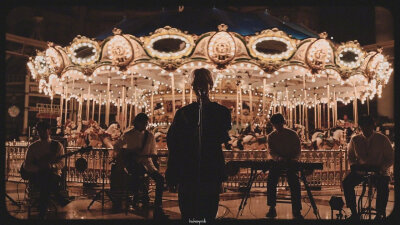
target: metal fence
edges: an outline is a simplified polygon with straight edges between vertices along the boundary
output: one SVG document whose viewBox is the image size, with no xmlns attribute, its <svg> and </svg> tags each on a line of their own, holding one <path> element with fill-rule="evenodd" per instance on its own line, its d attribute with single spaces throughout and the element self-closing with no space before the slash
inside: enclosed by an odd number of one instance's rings
<svg viewBox="0 0 400 225">
<path fill-rule="evenodd" d="M 104 183 L 109 184 L 109 179 L 111 171 L 111 158 L 110 154 L 103 154 L 103 152 L 110 152 L 111 149 L 95 149 L 87 153 L 73 155 L 65 160 L 66 166 L 65 172 L 67 184 L 76 183 L 87 183 L 100 184 L 102 181 L 101 171 L 102 173 L 102 160 L 105 159 L 105 168 L 106 174 Z M 349 168 L 347 161 L 347 153 L 345 149 L 337 150 L 320 150 L 316 151 L 306 150 L 302 150 L 300 160 L 304 162 L 323 162 L 323 170 L 315 170 L 312 174 L 307 177 L 310 186 L 340 186 L 341 181 Z M 6 180 L 13 181 L 21 181 L 19 170 L 21 165 L 25 158 L 28 147 L 28 142 L 6 142 Z M 268 150 L 250 150 L 236 151 L 224 150 L 224 154 L 226 162 L 233 160 L 264 160 L 269 158 Z M 234 188 L 244 185 L 249 179 L 250 173 L 250 169 L 240 169 L 240 172 L 235 176 L 229 177 L 225 184 L 225 188 Z M 160 172 L 164 173 L 166 168 L 168 151 L 166 148 L 158 150 L 160 168 Z M 76 171 L 75 163 L 78 158 L 84 158 L 88 163 L 88 168 L 83 172 Z M 266 183 L 268 172 L 264 173 L 266 174 L 261 173 L 254 183 L 254 187 L 266 187 Z M 287 186 L 285 178 L 281 178 L 278 186 Z M 76 151 L 80 147 L 67 147 L 66 152 Z"/>
</svg>

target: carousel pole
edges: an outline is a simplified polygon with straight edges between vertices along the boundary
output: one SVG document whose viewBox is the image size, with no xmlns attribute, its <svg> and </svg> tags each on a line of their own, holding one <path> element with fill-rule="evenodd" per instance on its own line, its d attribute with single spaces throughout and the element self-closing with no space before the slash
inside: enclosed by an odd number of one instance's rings
<svg viewBox="0 0 400 225">
<path fill-rule="evenodd" d="M 303 111 L 304 109 L 303 115 L 304 119 L 303 120 L 304 124 L 303 127 L 305 124 L 305 137 L 307 141 L 308 139 L 308 135 L 309 131 L 308 126 L 308 109 L 306 103 L 307 94 L 306 87 L 306 77 L 304 74 L 303 79 L 303 84 L 304 98 Z"/>
<path fill-rule="evenodd" d="M 297 124 L 297 106 L 298 105 L 294 104 L 294 124 Z"/>
<path fill-rule="evenodd" d="M 90 102 L 91 86 L 91 82 L 89 82 L 88 91 L 87 99 L 86 110 L 86 117 L 85 117 L 87 121 L 89 121 L 90 109 Z"/>
<path fill-rule="evenodd" d="M 223 91 L 222 93 L 222 78 L 220 83 L 219 81 L 219 92 L 222 96 Z M 221 99 L 219 103 L 220 103 L 221 105 L 222 101 Z"/>
<path fill-rule="evenodd" d="M 51 91 L 50 97 L 51 101 L 50 108 L 50 118 L 52 118 L 53 110 L 53 91 Z"/>
<path fill-rule="evenodd" d="M 367 97 L 367 114 L 370 115 L 370 110 L 369 97 Z"/>
<path fill-rule="evenodd" d="M 76 115 L 77 103 L 76 105 L 78 97 L 75 98 L 71 98 L 71 107 L 70 120 L 75 122 L 76 124 L 77 122 L 77 113 Z M 75 79 L 72 79 L 72 85 L 71 94 L 72 94 L 75 88 L 75 87 L 74 83 Z"/>
<path fill-rule="evenodd" d="M 279 105 L 278 107 L 279 113 L 283 115 L 283 109 L 282 98 L 282 94 L 283 96 L 282 92 L 280 92 Z"/>
<path fill-rule="evenodd" d="M 154 91 L 155 90 L 151 90 L 151 121 L 153 124 L 154 120 Z M 154 87 L 152 88 L 154 89 Z"/>
<path fill-rule="evenodd" d="M 94 122 L 95 108 L 95 100 L 93 96 L 92 102 L 93 100 L 92 105 L 92 113 L 91 117 Z"/>
<path fill-rule="evenodd" d="M 262 115 L 265 116 L 265 110 L 266 94 L 266 80 L 264 77 L 263 82 L 263 89 L 262 104 Z"/>
<path fill-rule="evenodd" d="M 131 126 L 132 122 L 133 111 L 134 107 L 133 109 L 133 103 L 131 100 L 129 114 L 128 127 Z M 132 98 L 131 99 L 132 101 Z"/>
<path fill-rule="evenodd" d="M 293 106 L 291 102 L 290 105 L 289 110 L 290 124 L 290 128 L 293 128 Z"/>
<path fill-rule="evenodd" d="M 137 100 L 137 87 L 135 83 L 134 101 L 135 105 L 134 106 L 134 116 L 135 118 L 138 113 Z"/>
<path fill-rule="evenodd" d="M 101 118 L 101 108 L 102 102 L 101 93 L 100 91 L 99 101 L 98 116 L 98 123 L 100 126 Z"/>
<path fill-rule="evenodd" d="M 330 88 L 329 79 L 329 75 L 327 75 L 327 100 L 328 98 L 327 103 L 327 128 L 329 129 L 331 127 L 330 124 L 330 110 L 331 106 L 330 101 Z"/>
<path fill-rule="evenodd" d="M 78 124 L 80 121 L 80 123 L 82 122 L 82 118 L 83 104 L 83 94 L 81 91 L 79 103 L 78 114 Z"/>
<path fill-rule="evenodd" d="M 236 123 L 238 127 L 239 123 L 239 83 L 237 83 L 237 89 L 236 94 L 237 92 L 236 97 Z"/>
<path fill-rule="evenodd" d="M 318 125 L 319 129 L 322 129 L 322 106 L 323 104 L 321 103 L 319 104 L 318 105 Z"/>
<path fill-rule="evenodd" d="M 193 101 L 193 91 L 191 86 L 190 89 L 190 105 Z"/>
<path fill-rule="evenodd" d="M 290 113 L 291 111 L 289 105 L 290 101 L 289 103 L 289 94 L 287 84 L 285 88 L 286 96 L 286 113 L 288 120 L 288 124 L 290 128 L 291 126 L 290 127 L 291 122 L 291 118 Z"/>
<path fill-rule="evenodd" d="M 117 109 L 116 122 L 120 124 L 122 130 L 122 125 L 120 119 L 120 105 L 121 101 L 119 100 L 121 100 L 119 96 L 116 101 L 117 107 Z"/>
<path fill-rule="evenodd" d="M 60 121 L 62 125 L 63 111 L 64 98 L 64 94 L 63 92 L 60 96 L 60 113 L 59 117 L 61 121 Z M 63 87 L 64 91 L 65 93 L 65 87 Z"/>
<path fill-rule="evenodd" d="M 72 94 L 71 93 L 70 100 L 70 105 L 69 103 L 70 112 L 69 117 L 70 121 L 75 121 L 74 114 L 75 114 L 74 109 L 75 111 L 74 103 L 75 105 L 74 98 L 72 98 Z"/>
<path fill-rule="evenodd" d="M 122 88 L 122 111 L 121 109 L 122 116 L 122 120 L 121 122 L 123 130 L 126 128 L 126 118 L 125 120 L 126 114 L 126 92 L 125 94 L 126 90 L 125 85 L 123 85 Z"/>
<path fill-rule="evenodd" d="M 241 126 L 243 122 L 243 116 L 242 118 L 243 112 L 243 106 L 242 91 L 242 85 L 240 84 L 242 84 L 240 81 L 239 88 L 239 97 L 240 105 L 239 103 L 240 109 L 240 122 Z"/>
<path fill-rule="evenodd" d="M 67 112 L 68 100 L 68 78 L 67 80 L 64 91 L 65 99 L 65 109 L 64 120 L 64 124 L 66 123 L 67 119 L 67 114 L 68 110 Z"/>
<path fill-rule="evenodd" d="M 173 109 L 172 112 L 174 116 L 176 111 L 175 110 L 175 84 L 174 75 L 171 71 L 170 75 L 171 77 L 171 84 L 172 100 L 172 105 Z"/>
<path fill-rule="evenodd" d="M 249 84 L 249 97 L 250 111 L 251 120 L 253 117 L 253 107 L 251 106 L 253 106 L 252 102 L 253 104 L 252 99 L 252 93 L 251 84 Z"/>
<path fill-rule="evenodd" d="M 185 100 L 185 82 L 184 84 L 182 94 L 182 108 L 184 106 L 186 101 Z"/>
<path fill-rule="evenodd" d="M 337 98 L 335 93 L 335 125 L 337 125 L 338 118 L 337 107 Z"/>
<path fill-rule="evenodd" d="M 105 119 L 105 123 L 108 127 L 109 125 L 110 109 L 110 105 L 111 95 L 110 90 L 111 92 L 110 88 L 111 82 L 111 78 L 109 75 L 107 83 L 107 97 L 106 104 Z"/>
<path fill-rule="evenodd" d="M 128 120 L 128 106 L 127 95 L 125 98 L 125 104 L 124 108 L 125 106 L 124 110 L 125 108 L 124 115 L 124 120 L 125 128 L 129 127 Z M 127 93 L 127 87 L 125 87 L 125 93 Z"/>
<path fill-rule="evenodd" d="M 277 93 L 275 89 L 274 93 L 273 102 L 273 108 L 272 113 L 275 114 L 276 112 L 276 107 Z"/>
<path fill-rule="evenodd" d="M 334 100 L 332 110 L 332 127 L 335 127 L 336 125 L 336 119 L 337 121 L 336 112 L 336 99 L 335 86 L 333 89 L 333 98 Z"/>
<path fill-rule="evenodd" d="M 357 103 L 358 105 L 357 96 L 357 89 L 355 85 L 353 86 L 354 88 L 354 94 L 353 107 L 354 121 L 356 128 L 358 125 L 358 107 Z"/>
<path fill-rule="evenodd" d="M 133 102 L 131 102 L 130 107 L 129 118 L 128 127 L 132 124 L 133 108 Z M 130 87 L 132 89 L 134 87 L 133 76 L 132 74 L 131 78 Z M 152 84 L 154 87 L 154 82 Z M 132 96 L 131 99 L 132 101 Z M 153 95 L 153 92 L 152 93 Z"/>
<path fill-rule="evenodd" d="M 322 104 L 322 109 L 321 116 L 322 114 L 321 119 L 322 119 L 321 122 L 322 124 L 322 121 L 326 121 L 326 117 L 325 113 L 326 109 L 325 111 L 326 105 L 327 104 Z M 325 125 L 324 128 L 326 128 L 326 123 L 323 124 Z"/>
<path fill-rule="evenodd" d="M 303 115 L 302 117 L 303 111 L 302 104 L 299 104 L 299 124 L 302 125 L 303 125 Z"/>
<path fill-rule="evenodd" d="M 68 108 L 67 109 L 68 105 L 68 96 L 67 87 L 66 85 L 65 96 L 65 108 L 64 112 L 65 110 L 64 115 L 64 125 L 67 121 L 67 117 L 68 111 L 67 112 Z"/>
<path fill-rule="evenodd" d="M 317 94 L 314 93 L 314 128 L 316 129 L 318 128 L 317 119 L 317 97 L 316 99 Z"/>
</svg>

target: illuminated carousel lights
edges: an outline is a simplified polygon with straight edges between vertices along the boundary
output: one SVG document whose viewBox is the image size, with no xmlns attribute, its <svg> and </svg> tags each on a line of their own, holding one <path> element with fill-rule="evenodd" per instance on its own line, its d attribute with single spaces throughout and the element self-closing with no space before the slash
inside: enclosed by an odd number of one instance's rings
<svg viewBox="0 0 400 225">
<path fill-rule="evenodd" d="M 274 37 L 268 36 L 264 37 L 262 37 L 258 39 L 252 43 L 251 47 L 254 52 L 255 55 L 257 56 L 261 56 L 262 58 L 269 59 L 275 59 L 280 60 L 278 59 L 288 58 L 295 49 L 291 42 L 285 38 L 278 37 L 272 36 Z M 277 41 L 285 43 L 287 47 L 287 50 L 284 52 L 277 54 L 267 54 L 260 52 L 256 50 L 256 45 L 261 42 L 263 42 L 264 41 Z"/>
<path fill-rule="evenodd" d="M 214 62 L 219 63 L 224 63 L 231 60 L 234 57 L 236 49 L 234 38 L 227 32 L 223 31 L 215 33 L 211 38 L 210 38 L 207 49 L 208 49 L 208 53 L 210 57 Z M 219 58 L 223 56 L 226 56 L 226 58 L 222 59 Z"/>
<path fill-rule="evenodd" d="M 32 77 L 32 79 L 36 79 L 37 77 L 37 75 L 36 70 L 32 62 L 30 60 L 27 64 L 28 67 Z"/>
<path fill-rule="evenodd" d="M 62 65 L 63 61 L 62 57 L 60 54 L 55 48 L 51 47 L 45 51 L 45 53 L 47 64 L 48 65 L 53 69 L 56 71 L 54 72 L 60 72 L 57 70 L 63 69 L 60 67 L 64 66 Z"/>
<path fill-rule="evenodd" d="M 113 60 L 123 58 L 126 60 L 130 59 L 132 56 L 132 48 L 128 41 L 126 39 L 119 35 L 115 35 L 108 43 L 107 48 L 107 53 L 109 56 L 109 58 Z"/>
<path fill-rule="evenodd" d="M 73 63 L 82 65 L 83 64 L 89 64 L 95 62 L 98 58 L 100 54 L 100 53 L 98 49 L 99 48 L 97 43 L 87 38 L 82 38 L 84 39 L 79 39 L 70 46 L 69 51 L 70 52 L 68 55 L 71 59 Z M 76 49 L 77 50 L 83 47 L 93 48 L 92 49 L 92 50 L 93 55 L 86 59 L 84 59 L 77 57 Z"/>
<path fill-rule="evenodd" d="M 43 75 L 47 73 L 48 72 L 48 68 L 47 64 L 46 59 L 44 56 L 40 55 L 39 55 L 35 57 L 34 62 L 34 67 L 37 72 L 41 75 Z"/>
<path fill-rule="evenodd" d="M 338 64 L 345 67 L 350 68 L 356 68 L 360 66 L 362 62 L 363 58 L 363 53 L 359 48 L 353 47 L 343 47 L 345 48 L 341 49 L 337 51 L 340 52 L 338 56 Z M 355 58 L 356 62 L 347 63 L 340 58 L 342 58 L 344 53 L 346 53 L 347 52 L 351 52 L 357 55 Z"/>
<path fill-rule="evenodd" d="M 160 35 L 154 38 L 152 38 L 146 46 L 146 47 L 149 51 L 151 55 L 158 57 L 162 59 L 173 58 L 178 58 L 183 56 L 188 53 L 190 49 L 193 44 L 192 44 L 185 38 L 179 35 L 171 34 L 167 34 L 163 35 Z M 169 53 L 164 53 L 156 50 L 152 47 L 154 43 L 154 42 L 158 41 L 162 39 L 170 39 L 168 38 L 180 40 L 185 43 L 185 48 L 177 52 Z"/>
</svg>

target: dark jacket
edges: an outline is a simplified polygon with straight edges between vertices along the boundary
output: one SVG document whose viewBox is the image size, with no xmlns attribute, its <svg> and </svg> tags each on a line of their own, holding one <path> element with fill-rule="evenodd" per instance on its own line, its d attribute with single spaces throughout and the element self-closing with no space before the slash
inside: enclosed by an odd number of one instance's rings
<svg viewBox="0 0 400 225">
<path fill-rule="evenodd" d="M 200 175 L 200 181 L 205 182 L 221 182 L 224 178 L 224 169 L 225 163 L 223 154 L 221 144 L 230 140 L 228 132 L 231 128 L 231 115 L 229 110 L 225 107 L 214 102 L 204 104 L 203 113 L 203 126 L 200 171 L 199 176 L 198 137 L 198 114 L 199 104 L 196 102 L 182 108 L 177 111 L 172 124 L 168 131 L 167 138 L 167 142 L 169 153 L 166 175 L 167 182 L 173 184 L 185 182 L 195 182 Z"/>
</svg>

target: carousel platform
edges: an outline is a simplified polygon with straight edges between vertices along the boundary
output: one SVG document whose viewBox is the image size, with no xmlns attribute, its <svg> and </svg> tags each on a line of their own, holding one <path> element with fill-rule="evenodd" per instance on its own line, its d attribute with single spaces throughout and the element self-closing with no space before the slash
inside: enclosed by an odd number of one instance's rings
<svg viewBox="0 0 400 225">
<path fill-rule="evenodd" d="M 59 207 L 56 215 L 52 212 L 48 212 L 48 219 L 63 219 L 67 220 L 86 219 L 114 219 L 151 220 L 153 216 L 151 209 L 133 209 L 126 212 L 124 210 L 120 212 L 112 212 L 111 207 L 111 202 L 106 201 L 103 212 L 101 202 L 95 202 L 88 211 L 87 208 L 93 198 L 93 193 L 83 191 L 82 187 L 72 186 L 68 189 L 73 201 L 64 208 Z M 264 219 L 268 209 L 266 202 L 266 188 L 253 188 L 242 214 L 237 217 L 238 208 L 241 201 L 241 193 L 232 191 L 228 191 L 222 194 L 221 197 L 217 218 L 222 219 Z M 6 182 L 6 188 L 7 194 L 16 201 L 22 204 L 20 208 L 12 204 L 11 201 L 6 200 L 7 209 L 10 215 L 18 219 L 27 219 L 28 215 L 24 197 L 25 184 L 14 182 Z M 338 186 L 336 187 L 324 187 L 320 190 L 313 190 L 312 192 L 322 220 L 331 220 L 331 211 L 329 203 L 331 196 L 340 196 L 344 199 L 343 193 Z M 165 213 L 170 215 L 170 219 L 180 219 L 180 215 L 177 194 L 166 191 L 163 197 L 163 205 Z M 306 191 L 302 189 L 302 215 L 307 219 L 316 219 L 307 197 Z M 277 203 L 277 219 L 292 219 L 291 208 L 291 203 Z M 394 207 L 394 189 L 392 184 L 390 188 L 389 200 L 386 211 L 389 216 Z M 290 192 L 284 188 L 278 188 L 278 199 L 290 197 Z M 355 189 L 358 196 L 361 192 L 361 185 Z M 350 211 L 345 207 L 344 214 L 350 216 Z M 154 191 L 150 191 L 150 196 L 152 202 L 154 198 Z M 37 212 L 32 211 L 32 218 L 36 218 Z M 375 201 L 373 201 L 373 206 L 375 205 Z"/>
</svg>

